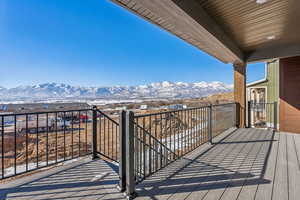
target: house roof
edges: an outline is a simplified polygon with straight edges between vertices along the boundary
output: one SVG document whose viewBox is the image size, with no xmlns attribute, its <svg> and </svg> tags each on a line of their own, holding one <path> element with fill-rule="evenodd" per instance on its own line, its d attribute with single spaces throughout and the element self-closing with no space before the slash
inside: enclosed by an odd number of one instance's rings
<svg viewBox="0 0 300 200">
<path fill-rule="evenodd" d="M 274 58 L 293 56 L 300 55 L 300 19 L 300 1 L 296 0 L 194 0 L 113 0 L 112 1 L 120 5 L 150 22 L 175 35 L 198 48 L 215 57 L 225 63 L 251 62 Z"/>
<path fill-rule="evenodd" d="M 267 79 L 260 79 L 262 80 L 258 80 L 247 84 L 247 87 L 250 87 L 255 86 L 259 84 L 264 83 L 268 81 Z"/>
</svg>

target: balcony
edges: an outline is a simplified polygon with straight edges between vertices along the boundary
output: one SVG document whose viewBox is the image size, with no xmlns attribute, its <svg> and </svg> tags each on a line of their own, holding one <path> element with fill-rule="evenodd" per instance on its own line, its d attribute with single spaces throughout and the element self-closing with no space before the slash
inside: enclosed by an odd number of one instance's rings
<svg viewBox="0 0 300 200">
<path fill-rule="evenodd" d="M 26 113 L 14 115 L 14 119 L 23 118 L 25 122 L 25 132 L 15 128 L 24 123 L 21 119 L 13 122 L 13 132 L 8 132 L 12 127 L 1 125 L 2 150 L 1 165 L 5 166 L 2 170 L 1 199 L 125 199 L 124 190 L 128 198 L 145 199 L 286 199 L 297 199 L 300 176 L 300 135 L 287 133 L 276 132 L 272 129 L 237 128 L 239 120 L 239 108 L 237 103 L 227 104 L 177 110 L 139 115 L 129 111 L 120 113 L 119 119 L 114 119 L 97 109 L 70 111 L 39 113 Z M 54 116 L 54 122 L 59 121 L 56 116 L 74 116 L 61 118 L 63 124 L 70 124 L 62 127 L 56 126 L 50 130 L 49 126 L 43 127 L 43 121 L 49 121 Z M 16 140 L 16 147 L 12 151 L 6 151 L 8 138 L 7 134 L 16 137 L 25 136 L 25 141 Z M 29 145 L 34 145 L 34 149 L 39 148 L 39 153 L 31 155 L 28 150 Z M 31 121 L 35 121 L 35 130 L 29 131 Z M 30 143 L 29 137 L 39 137 L 35 142 Z M 5 118 L 10 116 L 1 115 L 2 123 L 5 124 Z M 82 113 L 86 113 L 85 117 L 74 118 Z M 26 155 L 24 160 L 20 161 L 21 155 Z"/>
</svg>

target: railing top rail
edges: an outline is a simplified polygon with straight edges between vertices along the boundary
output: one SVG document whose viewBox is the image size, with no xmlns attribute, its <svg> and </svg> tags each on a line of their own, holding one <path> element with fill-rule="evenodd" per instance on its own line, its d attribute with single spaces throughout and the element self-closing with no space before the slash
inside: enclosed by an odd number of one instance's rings
<svg viewBox="0 0 300 200">
<path fill-rule="evenodd" d="M 142 114 L 136 115 L 133 117 L 138 118 L 147 117 L 152 116 L 164 114 L 168 114 L 173 113 L 185 111 L 195 110 L 205 108 L 207 108 L 211 106 L 223 106 L 237 104 L 234 102 L 230 103 L 222 104 L 218 104 L 210 105 L 195 107 L 183 109 L 174 110 L 159 112 L 152 113 L 146 114 Z"/>
<path fill-rule="evenodd" d="M 218 104 L 214 104 L 211 106 L 215 107 L 220 106 L 235 105 L 237 103 L 235 102 L 231 102 L 231 103 Z"/>
<path fill-rule="evenodd" d="M 252 104 L 274 104 L 276 102 L 254 102 L 248 101 Z"/>
<path fill-rule="evenodd" d="M 75 112 L 79 112 L 92 111 L 92 109 L 72 109 L 70 110 L 58 110 L 48 111 L 32 112 L 17 113 L 1 114 L 0 112 L 0 117 L 16 116 L 25 115 L 34 115 L 41 114 L 62 113 Z"/>
</svg>

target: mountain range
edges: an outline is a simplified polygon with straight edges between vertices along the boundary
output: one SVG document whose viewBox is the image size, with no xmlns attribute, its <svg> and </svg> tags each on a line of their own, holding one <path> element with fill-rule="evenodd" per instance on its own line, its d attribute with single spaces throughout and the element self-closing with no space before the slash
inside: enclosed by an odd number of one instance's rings
<svg viewBox="0 0 300 200">
<path fill-rule="evenodd" d="M 163 81 L 163 82 L 152 83 L 147 85 L 127 86 L 96 87 L 89 87 L 73 86 L 61 83 L 46 83 L 30 86 L 21 86 L 10 88 L 0 87 L 0 100 L 12 100 L 21 98 L 32 99 L 62 98 L 77 98 L 81 99 L 88 98 L 131 98 L 129 99 L 136 98 L 196 98 L 218 93 L 223 93 L 232 91 L 233 86 L 220 82 L 198 82 L 192 83 Z"/>
</svg>

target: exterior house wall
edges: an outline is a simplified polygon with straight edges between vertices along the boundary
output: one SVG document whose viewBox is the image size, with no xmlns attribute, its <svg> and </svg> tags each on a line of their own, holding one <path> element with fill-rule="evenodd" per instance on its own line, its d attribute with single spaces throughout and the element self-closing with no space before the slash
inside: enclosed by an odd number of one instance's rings
<svg viewBox="0 0 300 200">
<path fill-rule="evenodd" d="M 299 124 L 300 116 L 300 60 L 300 56 L 292 57 L 280 59 L 280 119 L 279 117 L 281 126 L 279 130 L 286 132 L 300 133 L 300 122 Z"/>
</svg>

